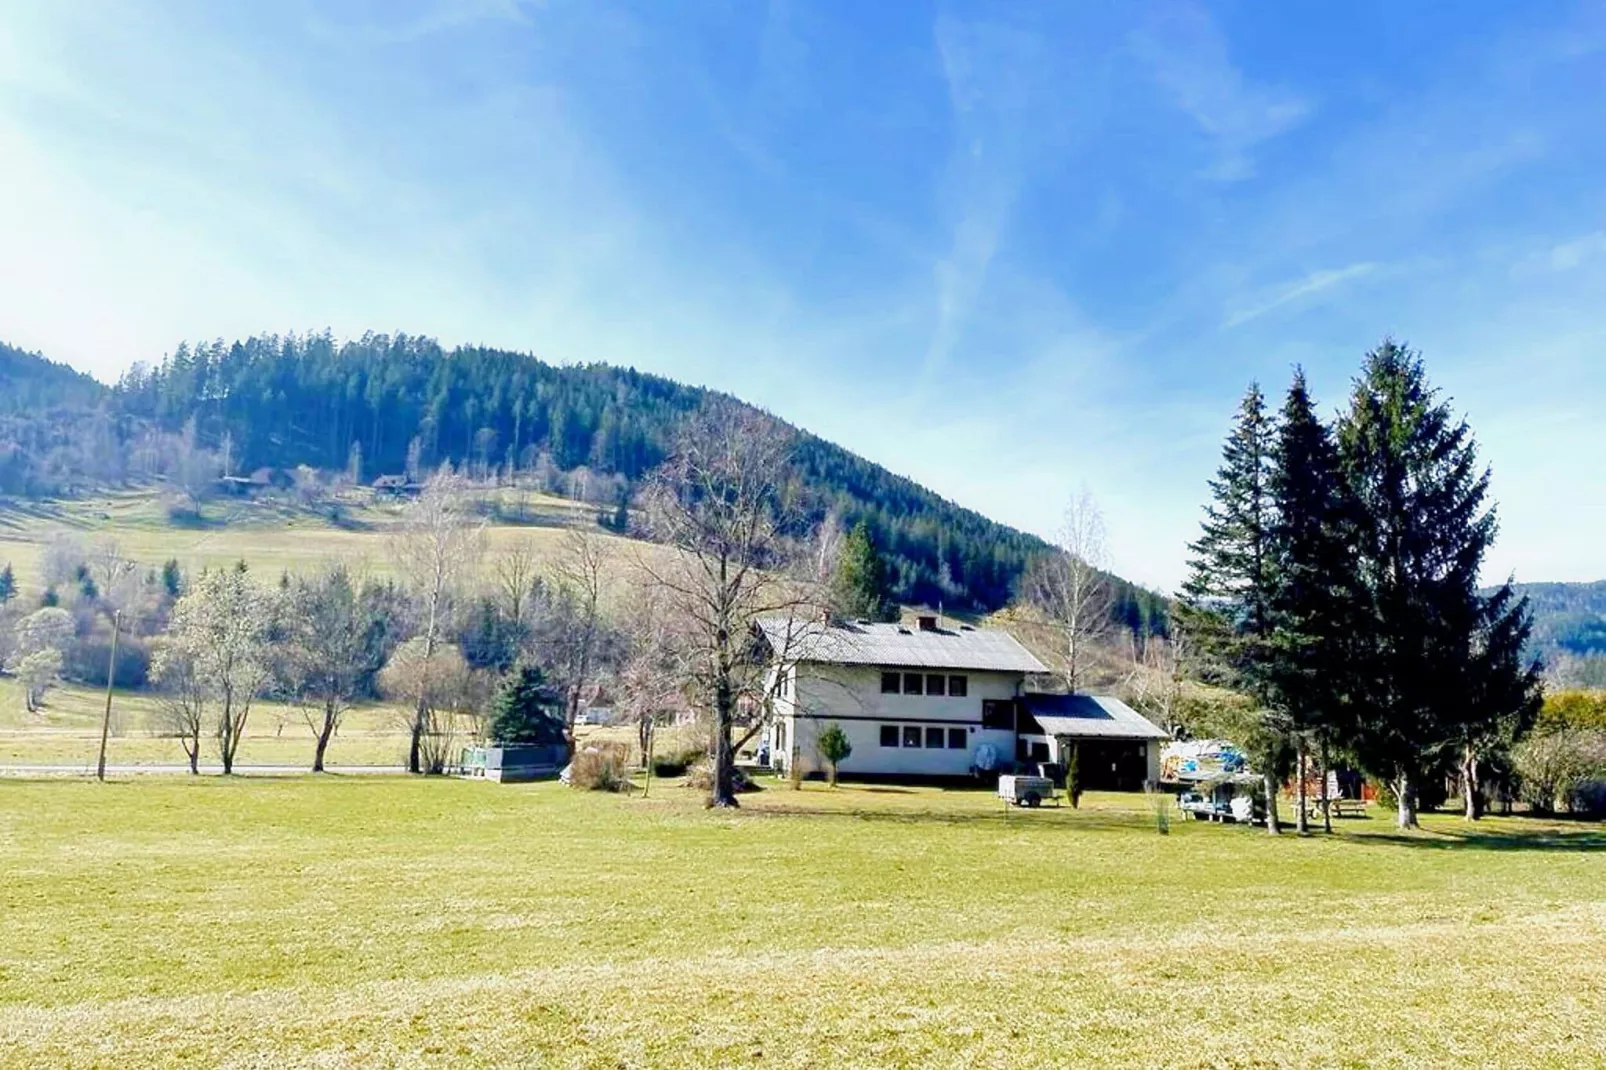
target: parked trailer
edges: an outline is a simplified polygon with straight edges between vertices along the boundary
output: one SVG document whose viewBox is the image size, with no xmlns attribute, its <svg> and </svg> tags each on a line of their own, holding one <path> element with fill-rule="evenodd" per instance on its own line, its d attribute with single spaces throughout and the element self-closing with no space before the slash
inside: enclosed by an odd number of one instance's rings
<svg viewBox="0 0 1606 1070">
<path fill-rule="evenodd" d="M 1012 805 L 1036 808 L 1046 800 L 1054 800 L 1057 806 L 1058 800 L 1052 780 L 1046 777 L 1026 775 L 1004 775 L 999 777 L 997 791 L 999 797 Z"/>
</svg>

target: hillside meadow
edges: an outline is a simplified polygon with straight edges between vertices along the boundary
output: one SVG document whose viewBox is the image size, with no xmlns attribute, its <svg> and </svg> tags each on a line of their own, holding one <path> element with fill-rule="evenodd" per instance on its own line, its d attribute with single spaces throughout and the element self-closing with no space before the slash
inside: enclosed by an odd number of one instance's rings
<svg viewBox="0 0 1606 1070">
<path fill-rule="evenodd" d="M 1142 797 L 1089 795 L 1082 809 L 1006 813 L 984 792 L 772 784 L 733 814 L 709 814 L 675 781 L 656 782 L 648 799 L 452 780 L 328 776 L 287 778 L 142 778 L 121 782 L 0 780 L 0 1064 L 67 1066 L 671 1066 L 1418 1065 L 1599 1066 L 1606 1041 L 1606 834 L 1601 828 L 1491 819 L 1475 828 L 1430 815 L 1421 834 L 1396 835 L 1383 820 L 1348 821 L 1333 838 L 1275 839 L 1244 828 L 1179 823 L 1161 837 Z"/>
<path fill-rule="evenodd" d="M 274 578 L 339 561 L 362 573 L 385 577 L 393 575 L 394 537 L 400 528 L 400 502 L 371 500 L 365 492 L 348 494 L 340 503 L 339 523 L 332 522 L 327 512 L 298 508 L 278 500 L 217 499 L 205 505 L 201 524 L 174 524 L 155 490 L 132 490 L 82 499 L 51 501 L 0 501 L 0 564 L 12 563 L 22 595 L 38 596 L 44 585 L 41 562 L 50 539 L 64 532 L 86 540 L 113 539 L 124 556 L 152 569 L 173 558 L 188 572 L 228 566 L 242 560 L 261 577 Z M 484 544 L 489 557 L 516 545 L 529 548 L 538 560 L 547 560 L 558 553 L 567 528 L 576 527 L 594 532 L 618 564 L 617 574 L 640 552 L 654 553 L 651 544 L 612 536 L 596 527 L 597 507 L 546 495 L 506 490 L 496 492 L 502 513 L 525 516 L 527 523 L 486 523 Z"/>
</svg>

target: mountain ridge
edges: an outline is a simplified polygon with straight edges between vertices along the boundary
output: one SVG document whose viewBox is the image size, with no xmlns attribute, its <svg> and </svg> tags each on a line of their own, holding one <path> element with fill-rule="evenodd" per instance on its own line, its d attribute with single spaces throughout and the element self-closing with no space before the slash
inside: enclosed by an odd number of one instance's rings
<svg viewBox="0 0 1606 1070">
<path fill-rule="evenodd" d="M 327 331 L 318 334 L 260 335 L 238 341 L 183 344 L 157 364 L 137 364 L 86 404 L 129 443 L 144 433 L 182 434 L 187 425 L 202 446 L 229 449 L 232 472 L 306 465 L 326 470 L 356 467 L 364 479 L 452 461 L 484 476 L 511 468 L 549 481 L 564 473 L 584 473 L 582 484 L 606 508 L 609 494 L 624 495 L 667 454 L 678 422 L 711 397 L 742 405 L 798 433 L 794 460 L 814 523 L 832 515 L 847 528 L 863 520 L 889 561 L 896 598 L 908 603 L 987 612 L 1007 603 L 1028 560 L 1050 549 L 1042 539 L 1010 527 L 727 393 L 612 364 L 551 364 L 530 354 L 477 346 L 446 348 L 427 336 L 372 334 L 339 342 Z M 1118 621 L 1139 632 L 1164 631 L 1167 599 L 1162 595 L 1115 577 Z M 59 374 L 41 365 L 39 375 Z"/>
</svg>

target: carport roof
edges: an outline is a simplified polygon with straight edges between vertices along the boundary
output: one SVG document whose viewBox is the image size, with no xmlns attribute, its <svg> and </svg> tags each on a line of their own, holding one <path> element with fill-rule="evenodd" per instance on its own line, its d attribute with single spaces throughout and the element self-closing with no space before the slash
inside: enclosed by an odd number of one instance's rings
<svg viewBox="0 0 1606 1070">
<path fill-rule="evenodd" d="M 1078 694 L 1052 694 L 1030 693 L 1023 700 L 1027 712 L 1040 727 L 1043 735 L 1079 738 L 1098 738 L 1144 740 L 1163 740 L 1169 738 L 1166 733 L 1122 701 L 1113 697 Z"/>
</svg>

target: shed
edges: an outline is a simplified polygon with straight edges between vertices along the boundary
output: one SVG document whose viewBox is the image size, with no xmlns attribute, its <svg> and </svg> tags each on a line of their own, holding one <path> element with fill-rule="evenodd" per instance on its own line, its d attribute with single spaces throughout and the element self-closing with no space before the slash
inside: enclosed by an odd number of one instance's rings
<svg viewBox="0 0 1606 1070">
<path fill-rule="evenodd" d="M 1069 764 L 1071 746 L 1076 748 L 1083 786 L 1091 790 L 1135 791 L 1160 780 L 1160 745 L 1169 735 L 1118 698 L 1080 694 L 1027 693 L 1023 698 L 1017 760 Z"/>
</svg>

